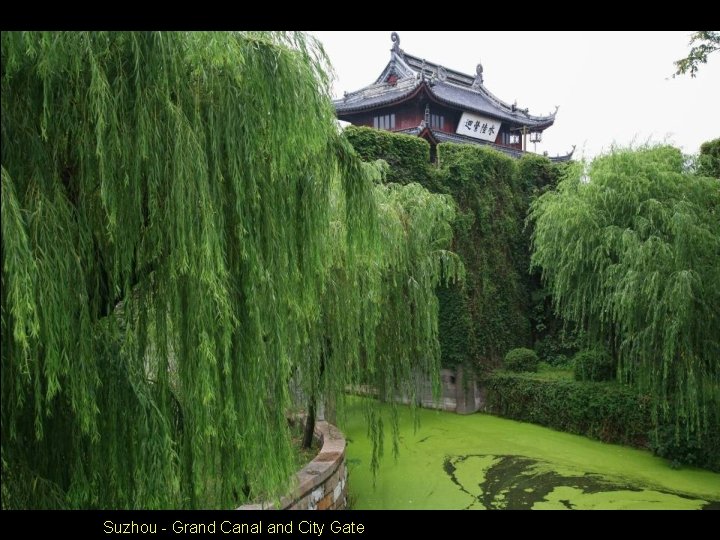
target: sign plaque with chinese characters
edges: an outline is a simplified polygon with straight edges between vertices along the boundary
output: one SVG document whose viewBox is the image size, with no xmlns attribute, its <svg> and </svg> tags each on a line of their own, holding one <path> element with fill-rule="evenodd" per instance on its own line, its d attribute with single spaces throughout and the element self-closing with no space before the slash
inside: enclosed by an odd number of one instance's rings
<svg viewBox="0 0 720 540">
<path fill-rule="evenodd" d="M 499 131 L 501 126 L 501 122 L 477 115 L 466 112 L 464 112 L 457 128 L 456 133 L 474 138 L 492 142 L 496 140 Z"/>
</svg>

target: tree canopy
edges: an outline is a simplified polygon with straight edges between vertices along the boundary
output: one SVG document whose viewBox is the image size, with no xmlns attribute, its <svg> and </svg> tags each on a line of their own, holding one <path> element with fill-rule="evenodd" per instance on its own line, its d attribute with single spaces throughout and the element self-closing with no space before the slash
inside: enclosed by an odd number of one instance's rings
<svg viewBox="0 0 720 540">
<path fill-rule="evenodd" d="M 544 194 L 532 206 L 530 218 L 534 223 L 532 265 L 540 269 L 552 292 L 556 309 L 563 318 L 579 323 L 593 341 L 610 345 L 619 360 L 619 374 L 655 398 L 655 415 L 671 419 L 689 435 L 707 430 L 709 413 L 720 405 L 720 272 L 720 187 L 717 179 L 697 175 L 686 169 L 681 151 L 667 146 L 632 150 L 618 150 L 595 159 L 583 177 L 583 163 L 574 165 L 555 191 Z"/>
<path fill-rule="evenodd" d="M 699 172 L 702 174 L 720 179 L 720 138 L 705 142 L 701 145 L 699 159 Z"/>
<path fill-rule="evenodd" d="M 363 164 L 338 133 L 329 97 L 328 66 L 320 46 L 300 33 L 2 33 L 2 443 L 3 505 L 12 507 L 91 508 L 229 507 L 245 500 L 274 495 L 286 486 L 293 464 L 286 418 L 293 386 L 340 396 L 346 384 L 371 377 L 395 391 L 418 372 L 437 376 L 437 303 L 432 293 L 440 279 L 459 276 L 461 267 L 447 248 L 454 207 L 451 201 L 416 186 L 380 187 L 381 164 Z M 383 419 L 370 409 L 371 432 L 381 436 Z"/>
<path fill-rule="evenodd" d="M 675 62 L 676 70 L 675 75 L 682 75 L 689 72 L 691 77 L 696 77 L 697 72 L 701 64 L 707 63 L 708 56 L 712 53 L 720 50 L 720 32 L 714 31 L 696 31 L 691 36 L 690 45 L 696 44 L 690 50 L 687 56 Z"/>
</svg>

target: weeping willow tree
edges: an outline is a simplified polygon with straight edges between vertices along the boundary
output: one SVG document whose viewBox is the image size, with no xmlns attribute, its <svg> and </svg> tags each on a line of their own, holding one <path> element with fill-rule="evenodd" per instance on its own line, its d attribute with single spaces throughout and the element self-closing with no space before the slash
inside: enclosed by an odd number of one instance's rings
<svg viewBox="0 0 720 540">
<path fill-rule="evenodd" d="M 375 243 L 363 249 L 348 249 L 346 225 L 340 219 L 334 222 L 329 278 L 322 299 L 322 323 L 317 327 L 320 337 L 312 341 L 320 348 L 307 357 L 315 359 L 302 374 L 304 393 L 317 399 L 323 396 L 331 396 L 332 405 L 342 411 L 345 385 L 349 382 L 378 390 L 382 397 L 404 396 L 413 406 L 417 401 L 420 380 L 431 380 L 435 395 L 439 395 L 440 351 L 438 337 L 438 300 L 434 292 L 439 284 L 464 278 L 464 268 L 457 255 L 446 250 L 452 239 L 452 223 L 455 218 L 455 204 L 450 196 L 433 194 L 418 184 L 383 184 L 387 163 L 380 161 L 366 168 L 375 185 L 373 191 L 378 231 Z M 374 444 L 371 468 L 377 469 L 382 456 L 385 424 L 375 401 L 367 401 L 365 410 Z M 394 400 L 390 399 L 391 425 L 394 455 L 398 453 L 397 411 Z M 341 216 L 346 213 L 334 211 L 334 215 Z M 339 325 L 332 321 L 345 321 Z"/>
<path fill-rule="evenodd" d="M 394 190 L 375 186 L 379 166 L 361 163 L 337 130 L 329 97 L 326 59 L 319 44 L 301 34 L 211 33 L 2 33 L 2 121 L 2 465 L 4 506 L 30 508 L 229 507 L 243 501 L 277 494 L 286 487 L 294 464 L 285 414 L 291 405 L 290 380 L 298 380 L 309 396 L 315 390 L 328 396 L 367 376 L 399 388 L 418 368 L 430 374 L 437 365 L 436 303 L 430 291 L 439 278 L 458 274 L 457 261 L 444 250 L 446 220 L 452 219 L 452 204 L 414 187 Z M 383 420 L 368 408 L 372 433 L 380 434 Z M 407 318 L 394 319 L 393 308 Z"/>
<path fill-rule="evenodd" d="M 717 179 L 695 175 L 684 168 L 683 155 L 672 147 L 656 147 L 638 150 L 618 150 L 594 160 L 588 170 L 588 181 L 582 181 L 582 163 L 574 166 L 555 191 L 543 195 L 533 204 L 530 217 L 534 222 L 532 265 L 541 269 L 543 278 L 552 290 L 555 307 L 563 318 L 580 323 L 592 340 L 610 345 L 619 360 L 618 374 L 655 398 L 655 421 L 674 422 L 677 436 L 700 436 L 716 423 L 720 406 L 720 186 Z"/>
</svg>

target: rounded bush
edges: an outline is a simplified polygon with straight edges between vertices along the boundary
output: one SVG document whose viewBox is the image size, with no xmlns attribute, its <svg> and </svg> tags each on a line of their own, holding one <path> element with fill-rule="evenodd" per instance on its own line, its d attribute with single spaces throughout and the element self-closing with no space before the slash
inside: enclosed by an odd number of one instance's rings
<svg viewBox="0 0 720 540">
<path fill-rule="evenodd" d="M 574 357 L 575 371 L 575 379 L 581 381 L 608 381 L 615 379 L 615 367 L 613 359 L 606 351 L 598 349 L 590 349 L 578 352 Z"/>
<path fill-rule="evenodd" d="M 517 348 L 509 351 L 506 355 L 504 361 L 505 369 L 509 371 L 518 372 L 537 372 L 539 360 L 535 350 L 524 348 Z"/>
</svg>

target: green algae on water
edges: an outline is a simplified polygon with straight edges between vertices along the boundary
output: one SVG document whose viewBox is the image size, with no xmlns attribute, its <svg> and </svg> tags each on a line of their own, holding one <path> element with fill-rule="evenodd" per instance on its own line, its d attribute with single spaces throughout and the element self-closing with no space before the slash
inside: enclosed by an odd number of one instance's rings
<svg viewBox="0 0 720 540">
<path fill-rule="evenodd" d="M 402 408 L 400 415 L 400 455 L 396 461 L 389 457 L 382 462 L 373 489 L 373 478 L 369 467 L 370 443 L 366 436 L 360 408 L 351 406 L 342 426 L 349 440 L 347 452 L 350 475 L 349 486 L 353 507 L 359 509 L 699 509 L 720 506 L 720 474 L 692 468 L 673 470 L 662 460 L 645 451 L 604 443 L 542 427 L 482 414 L 464 416 L 424 409 L 417 411 L 421 426 L 415 432 L 410 409 Z"/>
</svg>

